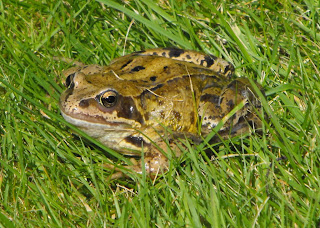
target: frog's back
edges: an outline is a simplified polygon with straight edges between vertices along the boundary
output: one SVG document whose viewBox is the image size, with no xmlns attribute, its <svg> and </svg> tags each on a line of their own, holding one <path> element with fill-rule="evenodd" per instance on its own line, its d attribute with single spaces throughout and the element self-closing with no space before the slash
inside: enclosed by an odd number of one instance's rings
<svg viewBox="0 0 320 228">
<path fill-rule="evenodd" d="M 144 60 L 152 60 L 150 56 L 166 58 L 168 62 L 172 62 L 172 60 L 177 60 L 185 63 L 187 62 L 192 63 L 200 67 L 211 70 L 217 74 L 226 77 L 231 76 L 234 72 L 234 66 L 229 62 L 225 60 L 212 55 L 204 54 L 200 52 L 190 50 L 186 50 L 175 48 L 157 48 L 153 49 L 149 49 L 144 51 L 135 52 L 131 54 L 114 59 L 109 65 L 113 65 L 118 62 L 122 64 L 120 64 L 123 68 L 129 64 L 135 67 L 139 66 L 148 65 L 152 66 L 153 64 L 148 63 L 147 65 L 145 61 L 141 62 L 138 60 L 132 63 L 131 61 L 138 56 L 149 56 L 146 58 L 141 58 Z M 140 68 L 135 68 L 136 71 Z"/>
</svg>

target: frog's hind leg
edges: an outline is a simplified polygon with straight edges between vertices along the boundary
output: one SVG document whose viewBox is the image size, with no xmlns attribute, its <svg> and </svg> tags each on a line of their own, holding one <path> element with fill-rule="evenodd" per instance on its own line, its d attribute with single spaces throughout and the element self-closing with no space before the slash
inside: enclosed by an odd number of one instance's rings
<svg viewBox="0 0 320 228">
<path fill-rule="evenodd" d="M 258 97 L 254 91 L 249 80 L 245 78 L 238 78 L 230 83 L 222 92 L 220 97 L 221 101 L 219 105 L 229 112 L 234 108 L 241 103 L 243 103 L 243 107 L 236 112 L 230 119 L 229 124 L 230 127 L 229 132 L 233 135 L 237 135 L 241 133 L 249 132 L 250 129 L 255 128 L 253 129 L 261 128 L 262 124 L 258 114 L 261 110 L 261 103 Z M 257 85 L 260 90 L 261 86 Z"/>
<path fill-rule="evenodd" d="M 216 56 L 195 51 L 191 50 L 185 50 L 173 47 L 169 48 L 160 48 L 150 49 L 143 51 L 133 53 L 132 55 L 158 56 L 168 58 L 185 62 L 190 62 L 210 69 L 222 76 L 229 77 L 234 73 L 234 66 L 229 62 L 221 58 L 216 57 Z"/>
</svg>

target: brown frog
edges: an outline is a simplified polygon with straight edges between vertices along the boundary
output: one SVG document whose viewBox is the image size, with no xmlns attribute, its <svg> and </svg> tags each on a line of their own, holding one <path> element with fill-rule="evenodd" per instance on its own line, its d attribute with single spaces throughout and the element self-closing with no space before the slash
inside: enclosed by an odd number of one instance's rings
<svg viewBox="0 0 320 228">
<path fill-rule="evenodd" d="M 169 146 L 174 149 L 177 157 L 180 153 L 173 139 L 177 137 L 187 137 L 196 141 L 210 133 L 220 121 L 225 120 L 223 125 L 217 133 L 223 138 L 235 136 L 248 132 L 251 126 L 258 128 L 262 125 L 257 113 L 261 110 L 261 105 L 248 80 L 244 78 L 230 79 L 234 69 L 232 64 L 220 58 L 194 51 L 190 51 L 174 48 L 160 48 L 137 52 L 113 60 L 109 66 L 89 65 L 74 67 L 65 71 L 67 88 L 60 97 L 60 106 L 63 117 L 69 122 L 100 141 L 107 146 L 123 154 L 128 155 L 140 156 L 144 153 L 144 167 L 147 172 L 153 174 L 160 170 L 167 170 L 168 160 L 165 154 Z M 241 103 L 241 108 L 227 120 L 226 119 L 231 110 Z M 137 172 L 142 172 L 141 164 L 127 167 Z M 165 143 L 164 137 L 169 137 L 169 143 Z M 168 130 L 172 134 L 167 134 Z"/>
</svg>

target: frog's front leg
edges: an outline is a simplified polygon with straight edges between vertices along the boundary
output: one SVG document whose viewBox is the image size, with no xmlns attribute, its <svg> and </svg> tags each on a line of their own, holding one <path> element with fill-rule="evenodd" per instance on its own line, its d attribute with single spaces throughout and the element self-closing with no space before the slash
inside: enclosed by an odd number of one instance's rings
<svg viewBox="0 0 320 228">
<path fill-rule="evenodd" d="M 156 177 L 160 172 L 160 174 L 167 171 L 168 171 L 169 167 L 168 166 L 169 164 L 167 156 L 162 152 L 159 150 L 163 150 L 162 147 L 167 147 L 166 143 L 162 142 L 164 143 L 157 143 L 157 144 L 159 148 L 152 146 L 148 151 L 144 153 L 144 157 L 145 158 L 136 160 L 137 159 L 131 158 L 130 161 L 134 164 L 129 166 L 124 166 L 124 168 L 130 170 L 135 173 L 142 174 L 144 169 L 147 176 L 148 176 L 152 178 Z M 107 165 L 105 166 L 109 169 L 115 169 L 117 172 L 111 175 L 109 179 L 116 179 L 121 178 L 126 176 L 124 172 L 120 169 L 116 168 L 112 165 Z M 160 145 L 162 144 L 166 144 L 164 146 Z"/>
</svg>

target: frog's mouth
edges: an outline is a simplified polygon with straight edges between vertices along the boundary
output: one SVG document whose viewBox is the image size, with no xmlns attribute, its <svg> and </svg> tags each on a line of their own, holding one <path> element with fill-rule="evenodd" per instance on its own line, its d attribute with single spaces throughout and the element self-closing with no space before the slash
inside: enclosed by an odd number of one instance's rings
<svg viewBox="0 0 320 228">
<path fill-rule="evenodd" d="M 109 123 L 111 124 L 106 123 L 102 124 L 102 123 L 91 122 L 87 120 L 80 119 L 78 115 L 76 119 L 62 111 L 61 112 L 62 115 L 67 122 L 75 126 L 83 131 L 90 136 L 96 139 L 108 147 L 118 151 L 120 147 L 121 153 L 125 153 L 127 155 L 139 156 L 141 152 L 140 153 L 141 145 L 137 143 L 145 142 L 145 148 L 150 145 L 143 140 L 140 140 L 141 137 L 136 137 L 132 136 L 137 132 L 132 127 L 127 124 L 123 123 Z"/>
<path fill-rule="evenodd" d="M 84 114 L 79 114 L 66 113 L 61 107 L 61 114 L 66 121 L 71 124 L 80 128 L 85 129 L 98 129 L 103 130 L 101 129 L 108 130 L 122 130 L 131 131 L 133 130 L 131 125 L 127 123 L 121 122 L 111 122 L 107 121 L 101 117 L 97 116 L 91 116 Z"/>
</svg>

